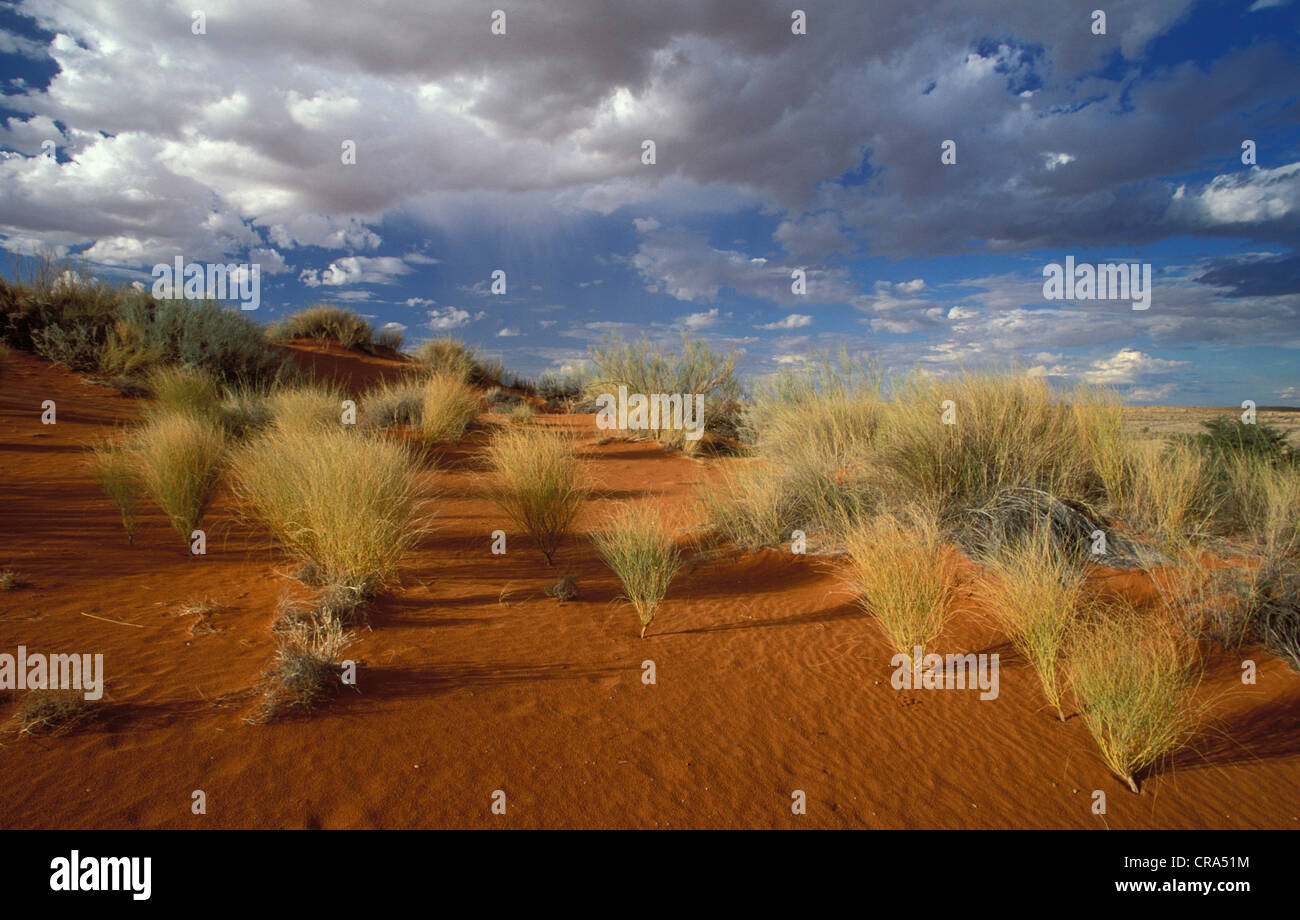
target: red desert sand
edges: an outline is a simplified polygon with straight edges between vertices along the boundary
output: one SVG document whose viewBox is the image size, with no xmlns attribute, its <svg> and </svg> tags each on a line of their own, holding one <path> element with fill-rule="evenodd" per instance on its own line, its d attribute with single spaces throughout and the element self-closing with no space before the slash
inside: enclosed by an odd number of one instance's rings
<svg viewBox="0 0 1300 920">
<path fill-rule="evenodd" d="M 976 692 L 899 692 L 891 687 L 891 653 L 826 559 L 776 551 L 725 555 L 683 567 L 645 641 L 615 578 L 581 534 L 561 547 L 553 570 L 487 499 L 480 429 L 424 473 L 436 513 L 435 528 L 404 561 L 401 584 L 372 604 L 372 626 L 347 653 L 359 662 L 358 686 L 306 717 L 252 725 L 253 688 L 274 656 L 272 625 L 280 598 L 307 592 L 290 577 L 293 565 L 261 530 L 238 522 L 225 492 L 207 513 L 208 555 L 191 558 L 159 511 L 145 504 L 133 547 L 85 461 L 85 448 L 139 412 L 141 404 L 24 353 L 13 352 L 0 395 L 0 566 L 15 569 L 21 584 L 0 594 L 0 647 L 103 653 L 107 690 L 100 718 L 60 737 L 0 735 L 0 827 L 45 828 L 1220 828 L 1300 828 L 1300 677 L 1263 650 L 1244 651 L 1258 663 L 1257 685 L 1240 684 L 1241 656 L 1211 656 L 1201 690 L 1212 717 L 1188 747 L 1133 794 L 1108 772 L 1074 710 L 1063 725 L 1045 705 L 1034 673 L 971 607 L 969 584 L 962 583 L 944 648 L 1001 655 L 1000 697 L 983 703 Z M 647 443 L 602 442 L 591 416 L 540 416 L 536 422 L 577 431 L 594 486 L 578 531 L 598 527 L 617 502 L 651 501 L 693 519 L 694 490 L 727 461 L 697 462 Z M 355 387 L 401 370 L 397 361 L 301 347 L 318 373 Z M 1093 587 L 1141 596 L 1151 591 L 1143 575 L 1111 571 Z M 203 599 L 219 604 L 203 632 L 175 609 Z M 574 576 L 581 596 L 562 604 L 544 594 L 560 573 Z M 491 533 L 510 532 L 508 555 L 490 554 Z M 0 720 L 11 717 L 19 694 L 0 694 Z M 41 425 L 41 404 L 57 403 L 57 425 Z M 1092 793 L 1107 793 L 1106 815 L 1092 813 Z M 807 794 L 807 814 L 792 814 L 794 791 Z M 190 810 L 195 790 L 206 793 L 206 815 Z M 506 792 L 506 815 L 490 810 L 497 789 Z M 642 683 L 646 661 L 653 661 L 657 682 Z"/>
</svg>

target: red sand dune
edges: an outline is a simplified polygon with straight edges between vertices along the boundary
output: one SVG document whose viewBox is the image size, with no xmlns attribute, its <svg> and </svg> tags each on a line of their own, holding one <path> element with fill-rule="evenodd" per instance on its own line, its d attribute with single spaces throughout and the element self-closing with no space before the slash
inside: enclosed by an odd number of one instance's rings
<svg viewBox="0 0 1300 920">
<path fill-rule="evenodd" d="M 193 558 L 156 509 L 144 514 L 133 548 L 83 462 L 83 447 L 137 411 L 137 404 L 23 353 L 15 353 L 0 385 L 0 565 L 16 569 L 26 585 L 0 594 L 0 650 L 104 652 L 110 701 L 101 720 L 61 737 L 4 735 L 0 827 L 435 827 L 1300 828 L 1300 676 L 1260 650 L 1258 685 L 1240 685 L 1238 656 L 1212 659 L 1203 691 L 1217 721 L 1135 796 L 1107 773 L 1078 717 L 1060 725 L 1044 706 L 1033 672 L 969 608 L 958 612 L 943 648 L 1002 654 L 1001 696 L 984 703 L 972 691 L 902 692 L 891 689 L 888 648 L 839 584 L 830 562 L 776 551 L 721 558 L 683 570 L 645 641 L 615 579 L 583 538 L 562 547 L 554 571 L 485 499 L 477 431 L 426 474 L 437 514 L 436 529 L 408 558 L 402 585 L 374 605 L 373 630 L 359 633 L 360 688 L 310 716 L 255 727 L 242 721 L 254 702 L 246 693 L 271 660 L 276 601 L 302 588 L 285 576 L 290 564 L 262 532 L 234 522 L 226 497 L 208 513 L 209 555 Z M 599 444 L 591 418 L 543 416 L 541 422 L 591 431 L 583 450 L 597 488 L 580 524 L 591 528 L 620 500 L 651 500 L 692 512 L 692 491 L 712 474 L 712 466 L 637 443 Z M 383 360 L 338 353 L 316 355 L 332 375 L 357 383 L 387 372 Z M 221 604 L 213 634 L 192 635 L 175 606 L 205 597 Z M 575 576 L 582 598 L 561 605 L 542 594 L 561 572 Z M 508 556 L 490 555 L 490 533 L 499 527 L 510 533 Z M 58 424 L 39 423 L 44 399 L 57 400 Z M 807 815 L 791 814 L 792 790 L 807 792 Z M 1093 789 L 1107 792 L 1108 814 L 1091 813 Z M 191 793 L 207 793 L 207 815 L 191 814 Z M 491 814 L 491 795 L 506 791 L 507 814 Z M 655 662 L 657 685 L 641 684 L 644 660 Z M 1134 589 L 1132 575 L 1112 574 L 1109 581 Z M 0 705 L 0 720 L 14 711 L 12 693 Z"/>
</svg>

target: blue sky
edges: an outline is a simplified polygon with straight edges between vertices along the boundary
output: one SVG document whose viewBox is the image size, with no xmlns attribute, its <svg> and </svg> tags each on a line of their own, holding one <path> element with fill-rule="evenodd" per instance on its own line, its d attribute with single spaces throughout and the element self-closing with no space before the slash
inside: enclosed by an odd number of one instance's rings
<svg viewBox="0 0 1300 920">
<path fill-rule="evenodd" d="M 0 246 L 18 255 L 44 249 L 86 260 L 101 277 L 149 282 L 152 265 L 175 259 L 261 264 L 263 321 L 324 300 L 403 327 L 408 343 L 452 333 L 526 375 L 579 362 L 608 333 L 672 344 L 686 331 L 740 354 L 742 371 L 761 376 L 812 353 L 850 349 L 897 373 L 1017 365 L 1066 387 L 1081 380 L 1117 386 L 1132 403 L 1300 405 L 1300 16 L 1290 0 L 1003 3 L 711 2 L 704 0 L 456 2 L 276 4 L 212 1 L 198 35 L 189 10 L 170 3 L 23 0 L 0 10 Z M 1042 292 L 1044 264 L 1074 261 L 1150 263 L 1154 282 L 1148 311 L 1121 300 L 1046 301 Z M 807 34 L 792 34 L 791 10 L 806 11 Z M 506 10 L 505 35 L 490 32 L 493 9 Z M 791 292 L 792 270 L 806 272 L 807 294 Z M 506 294 L 491 294 L 491 274 L 506 272 Z M 943 141 L 956 142 L 956 164 L 941 163 Z M 643 140 L 656 141 L 656 163 L 642 163 Z M 1245 139 L 1255 141 L 1255 164 L 1241 162 Z M 354 140 L 356 164 L 344 165 L 340 150 Z M 1106 12 L 1105 34 L 1094 33 L 1095 8 Z M 55 141 L 56 161 L 41 157 L 44 140 Z"/>
</svg>

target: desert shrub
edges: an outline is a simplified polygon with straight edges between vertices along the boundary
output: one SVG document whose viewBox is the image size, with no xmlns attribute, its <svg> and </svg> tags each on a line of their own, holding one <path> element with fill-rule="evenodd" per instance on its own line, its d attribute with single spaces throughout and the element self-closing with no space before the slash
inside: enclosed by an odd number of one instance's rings
<svg viewBox="0 0 1300 920">
<path fill-rule="evenodd" d="M 275 665 L 263 675 L 265 687 L 262 701 L 248 721 L 257 724 L 265 724 L 287 712 L 295 710 L 309 711 L 339 692 L 342 686 L 342 665 L 344 652 L 355 640 L 339 621 L 328 617 L 317 621 L 296 623 L 283 633 L 277 645 Z"/>
<path fill-rule="evenodd" d="M 0 339 L 12 346 L 31 351 L 78 371 L 94 370 L 98 367 L 100 349 L 117 314 L 124 304 L 145 299 L 147 295 L 125 286 L 113 286 L 99 281 L 85 264 L 75 265 L 46 256 L 38 259 L 18 261 L 15 281 L 0 283 Z"/>
<path fill-rule="evenodd" d="M 653 621 L 671 582 L 681 565 L 681 556 L 675 545 L 672 533 L 661 515 L 650 506 L 643 504 L 626 509 L 611 520 L 605 529 L 594 531 L 592 541 L 605 562 L 620 578 L 626 597 L 634 606 L 641 624 L 641 638 Z"/>
<path fill-rule="evenodd" d="M 1068 685 L 1079 707 L 1082 720 L 1093 737 L 1107 767 L 1136 794 L 1140 776 L 1187 742 L 1197 721 L 1191 698 L 1201 676 L 1191 646 L 1156 625 L 1145 621 L 1130 609 L 1119 609 L 1073 635 L 1067 654 Z"/>
<path fill-rule="evenodd" d="M 551 406 L 569 411 L 573 405 L 580 401 L 590 381 L 590 372 L 585 366 L 573 367 L 567 366 L 559 369 L 548 370 L 539 377 L 535 385 L 536 392 Z"/>
<path fill-rule="evenodd" d="M 90 325 L 74 325 L 66 326 L 51 324 L 32 332 L 33 351 L 41 357 L 74 370 L 81 371 L 99 369 L 100 354 L 107 336 L 105 327 Z"/>
<path fill-rule="evenodd" d="M 370 626 L 367 598 L 355 587 L 319 582 L 315 582 L 321 589 L 317 597 L 308 601 L 301 601 L 283 597 L 278 607 L 279 615 L 272 626 L 272 632 L 279 634 L 290 634 L 302 625 L 314 630 L 323 626 L 336 623 L 344 627 Z M 301 568 L 315 565 L 306 562 Z"/>
<path fill-rule="evenodd" d="M 632 345 L 617 338 L 606 338 L 601 345 L 591 347 L 592 377 L 585 394 L 592 398 L 602 394 L 617 394 L 619 386 L 626 386 L 628 394 L 677 394 L 703 396 L 703 430 L 733 438 L 739 433 L 742 390 L 734 369 L 737 355 L 722 356 L 709 349 L 703 342 L 683 336 L 681 353 L 666 352 L 644 340 Z M 699 442 L 686 439 L 681 429 L 660 427 L 646 430 L 644 435 L 668 447 L 693 451 Z"/>
<path fill-rule="evenodd" d="M 1274 463 L 1288 460 L 1294 454 L 1287 440 L 1287 432 L 1263 423 L 1245 423 L 1238 417 L 1230 415 L 1221 415 L 1200 423 L 1205 430 L 1191 437 L 1192 442 L 1213 459 L 1218 460 L 1246 456 Z"/>
<path fill-rule="evenodd" d="M 1083 597 L 1084 570 L 1062 548 L 1049 523 L 1041 523 L 1018 539 L 1001 543 L 993 553 L 980 559 L 988 571 L 979 583 L 979 589 L 995 622 L 1035 671 L 1047 701 L 1056 711 L 1061 721 L 1066 721 L 1063 707 L 1064 681 L 1060 663 L 1069 633 L 1078 623 Z"/>
<path fill-rule="evenodd" d="M 120 442 L 107 441 L 92 449 L 91 458 L 92 467 L 101 486 L 117 508 L 124 528 L 128 535 L 128 542 L 132 544 L 143 485 L 133 456 L 128 446 Z"/>
<path fill-rule="evenodd" d="M 488 389 L 484 395 L 484 401 L 492 408 L 504 407 L 508 409 L 518 405 L 528 403 L 527 399 L 523 396 L 510 390 L 495 386 Z"/>
<path fill-rule="evenodd" d="M 226 307 L 216 302 L 198 302 L 137 298 L 124 302 L 108 335 L 107 360 L 98 368 L 105 374 L 140 372 L 149 366 L 178 364 L 207 371 L 220 382 L 266 382 L 278 379 L 287 371 L 286 360 L 266 338 L 261 326 L 238 309 Z"/>
<path fill-rule="evenodd" d="M 875 620 L 895 653 L 904 655 L 913 662 L 914 676 L 918 677 L 926 649 L 942 633 L 953 588 L 954 558 L 941 541 L 939 526 L 932 513 L 913 508 L 906 516 L 883 514 L 874 519 L 859 521 L 846 534 L 848 584 L 857 596 L 859 603 Z"/>
<path fill-rule="evenodd" d="M 424 384 L 419 427 L 422 436 L 427 442 L 458 441 L 478 413 L 480 402 L 479 394 L 455 375 L 436 373 L 428 376 Z"/>
<path fill-rule="evenodd" d="M 84 697 L 84 691 L 77 689 L 37 689 L 26 692 L 14 716 L 19 734 L 63 734 L 92 719 L 96 713 L 95 707 Z"/>
<path fill-rule="evenodd" d="M 425 391 L 423 383 L 413 377 L 395 381 L 384 381 L 364 394 L 361 401 L 361 408 L 367 425 L 375 427 L 387 427 L 403 425 L 418 427 L 421 423 Z"/>
<path fill-rule="evenodd" d="M 1086 500 L 1094 495 L 1087 454 L 1070 407 L 1059 405 L 1043 379 L 1010 373 L 963 374 L 942 380 L 916 374 L 901 384 L 883 416 L 881 430 L 877 433 L 878 451 L 892 493 L 900 489 L 913 498 L 938 509 L 946 520 L 969 508 L 982 506 L 1003 490 L 1016 487 L 1035 488 L 1059 497 Z M 950 399 L 955 405 L 955 424 L 941 424 L 941 405 Z"/>
<path fill-rule="evenodd" d="M 315 563 L 328 583 L 354 588 L 366 597 L 395 579 L 398 563 L 423 532 L 417 462 L 402 444 L 368 433 L 332 428 L 292 427 L 265 431 L 235 455 L 234 470 L 236 492 L 298 561 Z"/>
<path fill-rule="evenodd" d="M 495 480 L 489 492 L 493 500 L 519 528 L 530 535 L 550 566 L 557 548 L 567 535 L 587 495 L 581 468 L 572 446 L 564 437 L 544 428 L 506 428 L 496 434 L 487 447 L 487 457 L 495 473 Z"/>
<path fill-rule="evenodd" d="M 225 434 L 212 420 L 170 411 L 156 415 L 135 433 L 133 454 L 144 489 L 153 497 L 184 541 L 188 543 L 219 483 L 226 455 Z"/>
<path fill-rule="evenodd" d="M 327 304 L 318 304 L 293 314 L 276 325 L 276 336 L 286 339 L 312 339 L 322 344 L 334 339 L 342 348 L 355 349 L 365 349 L 372 345 L 374 338 L 373 328 L 366 320 L 351 310 Z"/>
<path fill-rule="evenodd" d="M 362 625 L 369 626 L 369 618 L 365 595 L 355 587 L 343 584 L 326 584 L 316 600 L 316 608 L 321 619 L 335 621 L 346 627 Z"/>
</svg>

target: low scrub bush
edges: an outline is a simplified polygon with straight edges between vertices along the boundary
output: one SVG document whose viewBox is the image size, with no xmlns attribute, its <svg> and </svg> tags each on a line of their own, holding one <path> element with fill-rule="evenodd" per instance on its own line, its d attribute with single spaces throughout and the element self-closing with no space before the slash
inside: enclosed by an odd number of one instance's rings
<svg viewBox="0 0 1300 920">
<path fill-rule="evenodd" d="M 281 340 L 311 339 L 322 345 L 332 340 L 347 349 L 367 349 L 374 343 L 374 330 L 368 322 L 353 311 L 327 304 L 318 304 L 293 314 L 275 325 L 272 335 Z"/>
<path fill-rule="evenodd" d="M 66 733 L 92 719 L 97 714 L 93 702 L 85 700 L 84 691 L 79 689 L 39 689 L 26 691 L 13 718 L 20 734 L 43 734 L 58 735 Z"/>
<path fill-rule="evenodd" d="M 617 338 L 606 338 L 602 344 L 591 348 L 592 378 L 585 393 L 590 399 L 602 394 L 616 395 L 620 386 L 625 386 L 629 394 L 703 395 L 703 429 L 733 439 L 739 434 L 742 390 L 735 372 L 736 355 L 723 356 L 712 351 L 703 342 L 683 336 L 681 353 L 667 352 L 645 340 L 632 345 Z M 643 431 L 644 435 L 668 447 L 693 451 L 700 442 L 687 440 L 680 428 L 660 427 Z"/>
<path fill-rule="evenodd" d="M 1261 423 L 1245 423 L 1238 417 L 1230 415 L 1221 415 L 1200 423 L 1205 430 L 1191 437 L 1190 441 L 1215 460 L 1222 461 L 1230 458 L 1249 457 L 1272 463 L 1286 462 L 1295 454 L 1288 442 L 1288 433 L 1269 425 Z"/>
<path fill-rule="evenodd" d="M 262 702 L 249 719 L 253 724 L 265 724 L 291 711 L 310 711 L 338 693 L 342 687 L 342 665 L 344 653 L 355 640 L 339 621 L 331 618 L 323 618 L 316 621 L 295 623 L 283 633 L 277 645 L 275 665 L 264 675 L 265 690 Z"/>
<path fill-rule="evenodd" d="M 157 365 L 182 365 L 208 372 L 220 383 L 264 383 L 281 379 L 290 369 L 286 359 L 267 339 L 261 326 L 238 309 L 211 302 L 172 300 L 156 301 L 146 297 L 124 301 L 106 338 L 105 355 L 98 369 L 107 375 L 129 375 L 142 373 Z"/>
<path fill-rule="evenodd" d="M 590 382 L 590 370 L 584 366 L 576 367 L 566 367 L 558 369 L 548 370 L 539 377 L 535 385 L 536 393 L 545 400 L 550 407 L 572 412 L 572 407 L 580 402 Z"/>
</svg>

